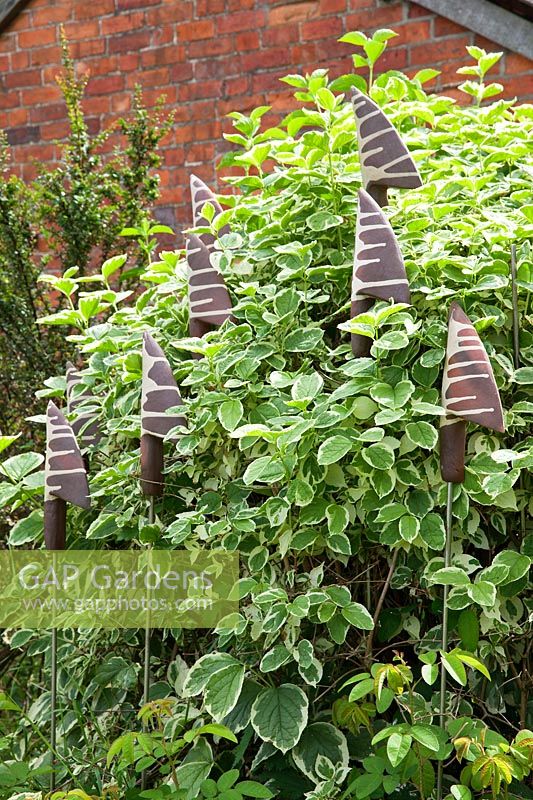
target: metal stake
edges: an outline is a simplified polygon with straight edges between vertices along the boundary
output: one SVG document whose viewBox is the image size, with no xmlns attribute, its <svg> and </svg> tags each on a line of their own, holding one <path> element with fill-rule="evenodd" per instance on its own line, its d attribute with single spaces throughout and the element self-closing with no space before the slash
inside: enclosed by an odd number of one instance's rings
<svg viewBox="0 0 533 800">
<path fill-rule="evenodd" d="M 452 535 L 453 503 L 453 492 L 454 484 L 448 481 L 447 487 L 446 524 L 446 534 L 444 567 L 449 568 L 451 561 Z M 445 730 L 446 692 L 446 672 L 444 666 L 441 665 L 440 695 L 439 712 L 439 723 L 442 730 Z M 448 586 L 445 584 L 443 594 L 442 642 L 442 652 L 446 654 L 448 646 L 448 609 L 447 605 L 448 593 Z M 443 761 L 438 761 L 437 784 L 437 800 L 442 800 L 443 796 Z"/>
<path fill-rule="evenodd" d="M 520 342 L 519 338 L 520 328 L 520 322 L 518 304 L 518 291 L 516 261 L 516 247 L 513 243 L 511 246 L 511 272 L 512 294 L 513 328 L 513 344 L 514 366 L 517 370 L 520 366 Z M 522 538 L 526 536 L 526 516 L 525 505 L 520 508 L 520 526 Z M 523 492 L 523 477 L 520 473 L 519 480 L 519 489 Z"/>
<path fill-rule="evenodd" d="M 151 646 L 151 631 L 149 613 L 148 607 L 148 624 L 145 631 L 144 666 L 144 682 L 143 705 L 148 704 L 150 697 L 150 668 Z M 155 520 L 155 496 L 151 495 L 149 499 L 148 524 L 154 524 Z M 148 775 L 146 770 L 143 770 L 141 777 L 141 789 L 146 791 Z"/>
<path fill-rule="evenodd" d="M 56 733 L 57 725 L 57 650 L 58 646 L 57 635 L 57 628 L 52 628 L 51 656 L 51 720 L 50 739 L 51 761 L 52 771 L 50 777 L 50 791 L 54 792 L 56 788 L 56 768 L 57 764 L 56 751 L 56 745 L 57 737 Z"/>
</svg>

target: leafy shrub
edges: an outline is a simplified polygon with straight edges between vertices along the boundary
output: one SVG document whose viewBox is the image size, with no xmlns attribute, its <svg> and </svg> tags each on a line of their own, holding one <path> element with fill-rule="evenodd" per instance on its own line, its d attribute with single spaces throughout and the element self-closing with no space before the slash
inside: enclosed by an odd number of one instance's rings
<svg viewBox="0 0 533 800">
<path fill-rule="evenodd" d="M 408 193 L 391 192 L 388 213 L 404 254 L 412 292 L 412 306 L 379 303 L 349 324 L 349 302 L 359 170 L 352 109 L 340 92 L 364 79 L 350 74 L 329 84 L 325 69 L 307 76 L 291 75 L 284 80 L 296 89 L 297 108 L 276 128 L 261 129 L 265 107 L 233 117 L 236 132 L 227 137 L 238 148 L 225 159 L 243 175 L 227 179 L 239 193 L 223 199 L 230 207 L 211 223 L 214 233 L 228 223 L 232 231 L 219 238 L 215 256 L 232 293 L 236 320 L 198 340 L 189 338 L 184 253 L 163 252 L 143 272 L 144 293 L 129 307 L 115 296 L 102 322 L 102 289 L 88 294 L 74 273 L 70 295 L 80 331 L 70 338 L 87 358 L 83 379 L 98 406 L 104 438 L 92 458 L 94 509 L 69 513 L 69 543 L 78 547 L 136 546 L 221 548 L 241 551 L 240 611 L 215 632 L 167 630 L 154 635 L 154 701 L 167 700 L 164 735 L 185 738 L 188 720 L 200 738 L 179 749 L 179 791 L 172 790 L 166 759 L 150 797 L 237 797 L 236 775 L 216 786 L 210 780 L 235 769 L 283 798 L 428 798 L 434 795 L 436 763 L 444 760 L 448 798 L 531 796 L 526 780 L 532 765 L 530 628 L 531 598 L 526 591 L 533 547 L 532 531 L 522 529 L 520 510 L 530 510 L 532 338 L 527 324 L 532 283 L 528 238 L 532 228 L 530 197 L 532 108 L 502 101 L 462 108 L 446 97 L 425 94 L 426 70 L 411 79 L 395 71 L 376 77 L 370 91 L 401 131 L 420 168 L 424 186 Z M 106 782 L 116 780 L 119 794 L 133 788 L 136 768 L 158 771 L 134 713 L 140 697 L 139 636 L 131 631 L 65 635 L 60 657 L 62 686 L 69 687 L 69 716 L 63 727 L 61 748 L 86 791 L 101 793 Z M 440 478 L 436 444 L 448 298 L 458 298 L 485 339 L 506 410 L 507 434 L 497 436 L 476 428 L 469 431 L 466 482 L 454 488 L 454 543 L 451 569 L 443 570 L 445 487 Z M 139 490 L 139 414 L 142 331 L 152 331 L 169 357 L 185 402 L 188 430 L 168 453 L 167 491 L 151 526 Z M 517 246 L 522 368 L 513 367 L 509 254 L 511 242 Z M 441 585 L 450 585 L 450 650 L 440 654 Z M 11 644 L 33 654 L 47 650 L 47 634 L 16 633 Z M 446 730 L 439 728 L 436 682 L 442 669 L 449 675 Z M 348 331 L 372 336 L 371 358 L 353 360 Z M 12 545 L 40 540 L 34 516 L 12 530 Z M 206 739 L 203 725 L 223 725 L 239 738 Z M 28 489 L 13 479 L 2 491 L 15 504 Z M 32 719 L 45 719 L 46 699 L 32 706 Z M 61 398 L 63 389 L 51 379 L 44 394 Z M 112 736 L 127 736 L 109 749 L 111 772 L 104 762 Z M 38 519 L 42 500 L 36 487 L 31 499 Z M 13 696 L 22 706 L 30 700 L 14 685 Z M 89 744 L 80 745 L 80 728 L 90 728 Z M 93 280 L 106 283 L 112 262 Z M 4 752 L 16 755 L 14 740 L 7 739 Z"/>
</svg>

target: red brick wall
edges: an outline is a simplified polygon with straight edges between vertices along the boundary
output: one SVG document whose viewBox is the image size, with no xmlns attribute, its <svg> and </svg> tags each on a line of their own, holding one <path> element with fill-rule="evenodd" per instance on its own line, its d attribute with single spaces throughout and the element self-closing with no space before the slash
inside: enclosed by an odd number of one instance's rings
<svg viewBox="0 0 533 800">
<path fill-rule="evenodd" d="M 246 110 L 260 104 L 272 105 L 275 116 L 291 108 L 291 89 L 277 79 L 289 72 L 310 71 L 319 66 L 330 66 L 332 77 L 350 71 L 352 48 L 336 41 L 343 32 L 358 29 L 369 32 L 378 27 L 390 27 L 398 32 L 379 64 L 381 70 L 396 68 L 412 74 L 422 67 L 433 66 L 443 71 L 434 86 L 458 96 L 456 69 L 466 61 L 465 45 L 476 43 L 492 51 L 502 48 L 413 3 L 396 0 L 182 0 L 32 0 L 0 36 L 0 126 L 8 131 L 17 170 L 28 179 L 35 174 L 34 161 L 53 162 L 57 152 L 53 141 L 65 135 L 65 112 L 55 80 L 60 65 L 59 23 L 63 23 L 80 68 L 91 72 L 85 107 L 95 130 L 128 110 L 133 85 L 142 84 L 149 107 L 164 92 L 167 106 L 176 111 L 176 125 L 163 144 L 162 190 L 158 217 L 183 227 L 189 222 L 188 176 L 192 170 L 214 185 L 216 160 L 227 147 L 221 134 L 232 127 L 225 116 L 230 110 Z M 533 63 L 518 55 L 507 52 L 491 76 L 505 85 L 505 97 L 533 97 Z"/>
</svg>

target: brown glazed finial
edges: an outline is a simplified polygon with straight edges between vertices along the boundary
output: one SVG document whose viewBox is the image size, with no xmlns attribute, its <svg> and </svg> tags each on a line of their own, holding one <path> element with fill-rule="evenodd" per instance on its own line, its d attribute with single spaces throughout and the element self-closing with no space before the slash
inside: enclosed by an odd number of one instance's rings
<svg viewBox="0 0 533 800">
<path fill-rule="evenodd" d="M 79 411 L 75 420 L 70 424 L 75 435 L 79 440 L 82 447 L 97 445 L 101 438 L 101 434 L 95 414 Z M 79 406 L 93 395 L 86 389 L 80 393 L 74 394 L 75 387 L 82 382 L 82 378 L 81 374 L 71 362 L 67 360 L 66 369 L 67 399 L 67 409 L 68 413 L 76 413 Z"/>
<path fill-rule="evenodd" d="M 363 186 L 381 207 L 387 204 L 387 187 L 416 188 L 423 185 L 418 170 L 399 134 L 385 114 L 373 100 L 353 87 L 352 92 L 352 102 L 355 116 Z"/>
<path fill-rule="evenodd" d="M 46 433 L 47 437 L 45 473 L 44 534 L 47 549 L 57 550 L 65 548 L 66 522 L 66 502 L 85 508 L 90 508 L 90 497 L 86 469 L 73 431 L 63 414 L 51 400 L 47 408 Z"/>
<path fill-rule="evenodd" d="M 162 350 L 149 333 L 145 332 L 143 336 L 142 365 L 141 433 L 141 484 L 144 495 L 157 496 L 163 493 L 164 480 L 163 473 L 163 441 L 172 428 L 180 425 L 186 427 L 185 418 L 177 414 L 166 413 L 168 409 L 182 404 L 182 400 L 170 366 Z"/>
<path fill-rule="evenodd" d="M 500 397 L 489 358 L 476 330 L 464 311 L 457 303 L 452 302 L 449 312 L 447 348 L 442 387 L 442 404 L 447 414 L 442 419 L 440 431 L 440 458 L 441 474 L 444 481 L 461 484 L 464 480 L 464 458 L 466 431 L 466 420 L 502 433 L 505 429 Z"/>
<path fill-rule="evenodd" d="M 215 237 L 210 233 L 203 233 L 199 235 L 188 234 L 186 245 L 187 249 L 189 301 L 190 305 L 189 332 L 192 337 L 200 338 L 232 317 L 232 304 L 223 277 L 211 262 L 211 254 L 215 248 Z M 191 175 L 190 184 L 194 227 L 205 227 L 210 224 L 202 214 L 204 205 L 208 202 L 214 207 L 215 217 L 222 213 L 222 208 L 207 185 L 195 175 Z M 229 225 L 224 225 L 219 232 L 219 236 L 229 233 Z"/>
<path fill-rule="evenodd" d="M 384 213 L 376 202 L 364 189 L 359 191 L 351 301 L 351 319 L 368 310 L 372 304 L 372 299 L 391 300 L 398 303 L 410 303 L 410 292 L 403 258 L 394 232 Z M 372 340 L 368 337 L 352 333 L 352 351 L 356 357 L 369 356 Z"/>
</svg>

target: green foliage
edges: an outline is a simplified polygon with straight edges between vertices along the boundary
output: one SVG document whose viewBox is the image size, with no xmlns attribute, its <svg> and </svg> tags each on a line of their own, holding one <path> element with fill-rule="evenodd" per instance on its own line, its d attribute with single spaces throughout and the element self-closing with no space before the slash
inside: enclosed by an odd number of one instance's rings
<svg viewBox="0 0 533 800">
<path fill-rule="evenodd" d="M 112 779 L 119 793 L 133 792 L 137 773 L 149 762 L 154 786 L 147 796 L 246 798 L 245 784 L 252 780 L 283 798 L 431 798 L 437 763 L 445 761 L 445 785 L 452 798 L 498 794 L 503 786 L 526 798 L 531 754 L 525 739 L 508 740 L 510 729 L 531 726 L 530 597 L 526 590 L 533 551 L 531 531 L 521 529 L 520 512 L 530 508 L 532 451 L 528 374 L 513 369 L 509 255 L 512 242 L 517 249 L 522 371 L 533 361 L 529 294 L 532 289 L 530 251 L 531 108 L 505 102 L 462 108 L 446 97 L 425 95 L 421 73 L 412 80 L 395 71 L 375 78 L 370 94 L 399 128 L 423 175 L 421 189 L 391 193 L 387 214 L 398 236 L 412 288 L 412 305 L 377 303 L 367 312 L 348 322 L 359 168 L 352 110 L 324 70 L 285 79 L 296 88 L 296 108 L 276 128 L 261 129 L 265 108 L 232 116 L 236 132 L 227 137 L 238 147 L 223 159 L 233 168 L 226 211 L 210 223 L 214 234 L 228 223 L 232 232 L 219 237 L 214 256 L 231 292 L 236 320 L 198 340 L 189 338 L 184 251 L 154 255 L 149 227 L 134 226 L 152 260 L 143 266 L 144 293 L 123 297 L 105 284 L 117 261 L 103 266 L 94 291 L 84 291 L 88 282 L 70 270 L 55 282 L 72 303 L 46 322 L 78 328 L 70 338 L 87 359 L 82 379 L 92 392 L 104 437 L 91 457 L 93 509 L 69 512 L 69 545 L 78 547 L 137 546 L 141 541 L 147 510 L 139 491 L 139 408 L 142 331 L 151 330 L 167 354 L 183 396 L 188 429 L 167 452 L 166 495 L 156 508 L 160 547 L 220 548 L 241 553 L 240 609 L 214 632 L 163 630 L 154 635 L 152 702 L 164 701 L 168 710 L 151 732 L 138 721 L 140 636 L 134 631 L 78 634 L 62 643 L 61 679 L 74 709 L 60 741 L 86 791 L 98 793 Z M 451 297 L 460 300 L 486 342 L 506 413 L 507 434 L 495 435 L 474 427 L 469 431 L 466 482 L 454 488 L 454 537 L 451 568 L 443 569 L 445 487 L 440 478 L 437 445 L 441 375 L 446 337 L 446 307 Z M 461 736 L 483 743 L 468 773 L 453 755 Z M 442 586 L 449 586 L 450 649 L 441 654 Z M 351 355 L 350 331 L 372 339 L 371 357 L 356 360 Z M 438 727 L 438 683 L 443 669 L 448 677 L 446 729 Z M 31 634 L 17 643 L 33 654 L 46 650 L 47 637 Z M 55 379 L 42 392 L 60 398 L 64 387 Z M 93 732 L 87 745 L 78 744 L 88 718 Z M 45 713 L 37 700 L 32 717 L 42 720 Z"/>
</svg>

